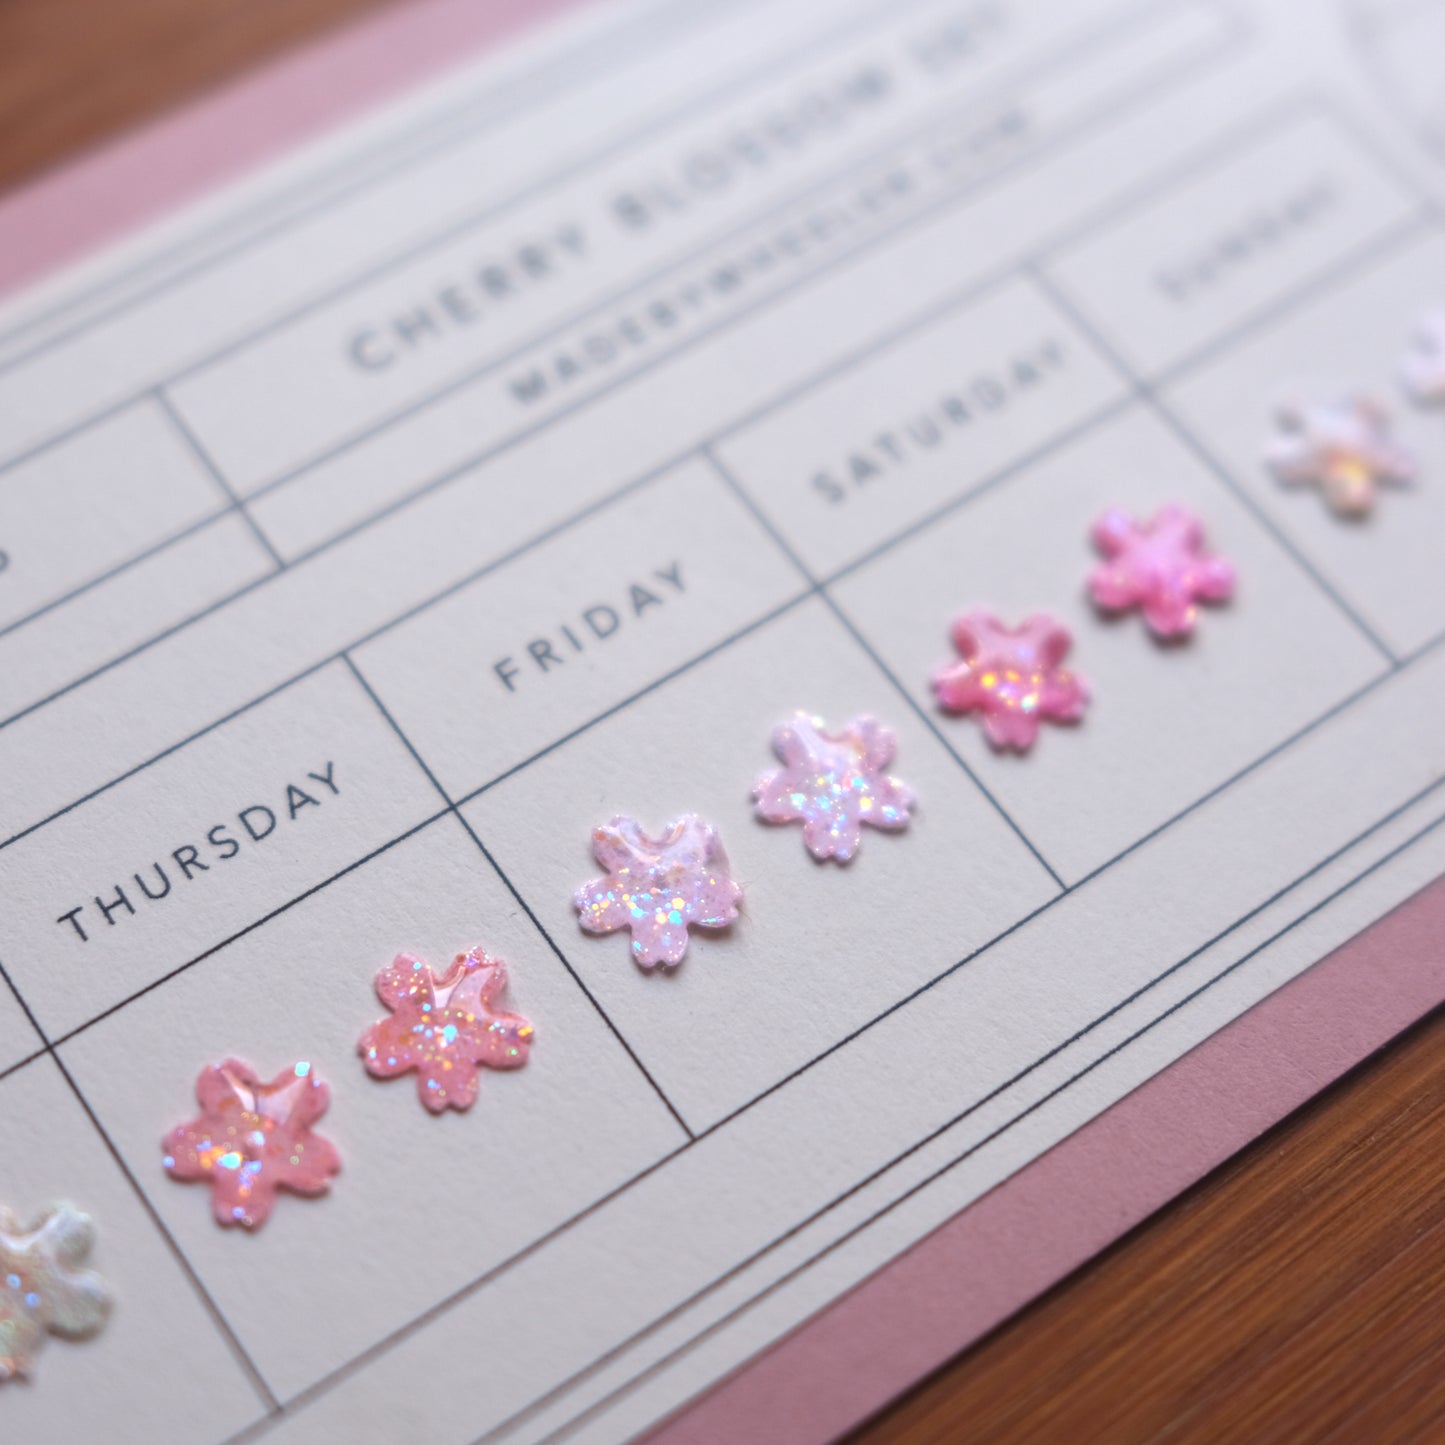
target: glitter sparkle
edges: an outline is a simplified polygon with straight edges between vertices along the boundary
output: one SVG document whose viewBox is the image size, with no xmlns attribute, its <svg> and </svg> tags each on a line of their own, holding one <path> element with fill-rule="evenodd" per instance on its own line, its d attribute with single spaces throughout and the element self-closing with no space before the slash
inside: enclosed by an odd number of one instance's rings
<svg viewBox="0 0 1445 1445">
<path fill-rule="evenodd" d="M 907 828 L 914 795 L 905 785 L 885 773 L 895 756 L 896 742 L 892 731 L 870 716 L 855 717 L 838 732 L 828 732 L 822 719 L 800 711 L 773 731 L 772 746 L 784 768 L 761 776 L 753 789 L 759 816 L 773 823 L 802 822 L 804 842 L 815 858 L 849 862 L 859 849 L 863 824 L 894 832 Z"/>
<path fill-rule="evenodd" d="M 636 819 L 620 816 L 593 831 L 593 854 L 608 875 L 585 884 L 573 897 L 583 930 L 598 934 L 630 929 L 633 960 L 647 969 L 656 964 L 677 965 L 687 952 L 690 927 L 722 929 L 737 919 L 741 890 L 730 876 L 726 857 L 713 825 L 694 815 L 686 815 L 669 823 L 660 837 L 645 835 Z"/>
<path fill-rule="evenodd" d="M 1045 614 L 1032 615 L 1016 628 L 1009 628 L 989 612 L 978 610 L 957 618 L 950 635 L 961 660 L 944 664 L 933 673 L 932 684 L 941 706 L 950 713 L 981 712 L 987 738 L 994 748 L 1025 751 L 1033 745 L 1042 719 L 1071 723 L 1081 718 L 1089 696 L 1084 681 L 1061 666 L 1073 642 L 1067 629 Z"/>
<path fill-rule="evenodd" d="M 1354 398 L 1346 401 L 1282 407 L 1277 420 L 1281 432 L 1268 446 L 1264 458 L 1279 481 L 1286 485 L 1312 485 L 1319 488 L 1331 509 L 1340 516 L 1361 517 L 1372 511 L 1381 485 L 1406 485 L 1415 479 L 1416 465 L 1410 453 L 1390 439 L 1388 410 L 1373 398 Z"/>
<path fill-rule="evenodd" d="M 357 1045 L 367 1071 L 377 1078 L 389 1078 L 416 1070 L 418 1095 L 427 1109 L 437 1114 L 449 1108 L 465 1111 L 475 1100 L 479 1089 L 478 1068 L 513 1069 L 526 1065 L 534 1031 L 529 1020 L 496 1007 L 508 984 L 505 963 L 476 948 L 455 958 L 450 969 L 440 978 L 420 959 L 404 953 L 375 975 L 376 993 L 392 1014 L 367 1029 Z"/>
<path fill-rule="evenodd" d="M 264 1084 L 247 1064 L 230 1060 L 202 1070 L 195 1089 L 201 1116 L 166 1135 L 164 1166 L 174 1179 L 210 1183 L 214 1215 L 220 1224 L 255 1229 L 269 1218 L 279 1188 L 310 1197 L 325 1193 L 341 1162 L 334 1145 L 311 1131 L 329 1105 L 329 1088 L 312 1076 L 310 1064 L 298 1063 Z"/>
<path fill-rule="evenodd" d="M 1140 608 L 1151 631 L 1163 638 L 1187 637 L 1194 629 L 1198 601 L 1219 602 L 1231 597 L 1236 576 L 1230 562 L 1204 553 L 1202 525 L 1197 517 L 1180 506 L 1171 505 L 1161 508 L 1151 520 L 1141 524 L 1119 509 L 1110 509 L 1093 525 L 1092 540 L 1106 559 L 1090 575 L 1089 588 L 1096 605 L 1110 612 Z"/>
<path fill-rule="evenodd" d="M 1445 308 L 1424 318 L 1416 330 L 1413 346 L 1407 355 L 1403 367 L 1404 381 L 1412 396 L 1420 403 L 1430 405 L 1445 405 Z"/>
<path fill-rule="evenodd" d="M 0 1382 L 31 1374 L 35 1358 L 50 1333 L 77 1340 L 95 1333 L 104 1324 L 112 1304 L 109 1290 L 98 1274 L 82 1268 L 93 1247 L 95 1232 L 91 1218 L 65 1204 L 55 1204 L 29 1223 L 22 1223 L 8 1210 L 0 1207 Z"/>
</svg>

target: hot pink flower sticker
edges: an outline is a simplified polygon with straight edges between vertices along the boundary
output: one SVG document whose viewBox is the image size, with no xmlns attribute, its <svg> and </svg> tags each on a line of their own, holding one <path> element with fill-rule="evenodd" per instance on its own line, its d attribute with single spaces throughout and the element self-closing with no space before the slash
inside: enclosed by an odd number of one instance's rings
<svg viewBox="0 0 1445 1445">
<path fill-rule="evenodd" d="M 1361 517 L 1373 510 L 1379 488 L 1384 485 L 1406 485 L 1414 480 L 1417 468 L 1411 453 L 1391 439 L 1389 411 L 1377 399 L 1362 397 L 1339 402 L 1287 405 L 1278 414 L 1280 433 L 1266 449 L 1265 460 L 1280 482 L 1286 485 L 1312 485 L 1319 488 L 1331 509 L 1340 516 Z"/>
<path fill-rule="evenodd" d="M 528 1019 L 497 1007 L 508 983 L 504 962 L 476 949 L 456 957 L 450 969 L 439 979 L 424 961 L 404 953 L 377 973 L 374 988 L 392 1014 L 367 1029 L 357 1045 L 367 1071 L 377 1078 L 390 1078 L 415 1070 L 420 1101 L 433 1113 L 470 1108 L 478 1093 L 478 1068 L 516 1069 L 527 1063 L 534 1030 Z"/>
<path fill-rule="evenodd" d="M 1061 666 L 1073 643 L 1066 628 L 1044 613 L 1031 616 L 1016 628 L 1010 628 L 989 612 L 976 610 L 957 619 L 950 635 L 961 660 L 940 665 L 931 680 L 942 708 L 952 713 L 981 712 L 987 738 L 994 748 L 1027 751 L 1036 739 L 1041 719 L 1072 723 L 1081 717 L 1090 695 L 1083 680 Z"/>
<path fill-rule="evenodd" d="M 690 927 L 722 929 L 737 919 L 741 889 L 730 876 L 726 855 L 713 825 L 694 815 L 685 815 L 669 823 L 660 837 L 648 836 L 634 818 L 619 816 L 593 831 L 593 853 L 607 874 L 584 885 L 573 898 L 583 930 L 601 935 L 625 928 L 631 931 L 633 960 L 646 969 L 660 963 L 674 967 L 686 954 Z"/>
<path fill-rule="evenodd" d="M 1139 607 L 1152 631 L 1162 638 L 1185 637 L 1193 631 L 1199 601 L 1220 602 L 1232 596 L 1236 575 L 1229 561 L 1204 553 L 1202 524 L 1194 514 L 1177 505 L 1162 507 L 1149 522 L 1138 522 L 1121 509 L 1110 509 L 1093 525 L 1093 542 L 1106 559 L 1090 575 L 1089 588 L 1096 605 L 1108 611 L 1122 611 Z"/>
<path fill-rule="evenodd" d="M 863 824 L 889 831 L 901 831 L 909 825 L 913 794 L 903 783 L 885 774 L 897 751 L 893 732 L 871 716 L 858 716 L 836 732 L 829 732 L 821 719 L 800 711 L 773 731 L 772 745 L 784 768 L 761 776 L 753 789 L 759 815 L 771 823 L 802 821 L 804 842 L 815 858 L 849 862 L 858 850 Z"/>
<path fill-rule="evenodd" d="M 1403 368 L 1405 383 L 1416 400 L 1423 404 L 1445 405 L 1445 308 L 1423 318 L 1417 329 L 1413 347 L 1407 355 Z"/>
<path fill-rule="evenodd" d="M 229 1060 L 202 1070 L 196 1088 L 200 1117 L 171 1131 L 164 1140 L 164 1166 L 174 1179 L 210 1183 L 214 1216 L 220 1224 L 254 1230 L 269 1218 L 279 1188 L 309 1196 L 324 1194 L 341 1165 L 338 1151 L 311 1128 L 329 1106 L 329 1088 L 312 1076 L 310 1063 L 300 1062 L 263 1084 L 248 1064 Z"/>
</svg>

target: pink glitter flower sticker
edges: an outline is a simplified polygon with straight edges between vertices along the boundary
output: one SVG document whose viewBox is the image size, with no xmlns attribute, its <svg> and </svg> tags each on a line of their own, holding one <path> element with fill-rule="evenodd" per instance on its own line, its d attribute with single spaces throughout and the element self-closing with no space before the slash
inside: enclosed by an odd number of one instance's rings
<svg viewBox="0 0 1445 1445">
<path fill-rule="evenodd" d="M 1233 595 L 1235 570 L 1227 560 L 1204 553 L 1202 525 L 1197 517 L 1182 507 L 1170 504 L 1160 509 L 1149 522 L 1139 523 L 1121 509 L 1109 509 L 1095 524 L 1090 535 L 1105 559 L 1089 576 L 1089 589 L 1096 604 L 1106 611 L 1118 612 L 1140 607 L 1151 630 L 1162 639 L 1188 636 L 1194 628 L 1198 601 L 1221 602 Z"/>
<path fill-rule="evenodd" d="M 1445 308 L 1422 319 L 1416 331 L 1413 345 L 1402 366 L 1405 383 L 1415 400 L 1425 405 L 1445 405 Z"/>
<path fill-rule="evenodd" d="M 1281 409 L 1278 416 L 1279 434 L 1266 449 L 1265 460 L 1279 481 L 1286 485 L 1314 485 L 1320 489 L 1328 505 L 1338 516 L 1361 517 L 1372 511 L 1380 485 L 1408 485 L 1416 476 L 1416 464 L 1412 455 L 1389 436 L 1389 413 L 1380 401 L 1367 397 L 1332 403 L 1292 404 Z"/>
<path fill-rule="evenodd" d="M 456 956 L 450 969 L 439 979 L 423 960 L 403 953 L 377 973 L 374 988 L 392 1014 L 367 1029 L 357 1045 L 367 1071 L 379 1079 L 416 1071 L 418 1096 L 430 1112 L 469 1108 L 478 1094 L 478 1068 L 513 1069 L 526 1065 L 534 1031 L 529 1020 L 496 1007 L 508 984 L 505 964 L 478 949 Z"/>
<path fill-rule="evenodd" d="M 645 834 L 636 820 L 621 815 L 593 831 L 593 853 L 608 875 L 585 884 L 573 897 L 583 930 L 599 935 L 629 928 L 633 959 L 645 969 L 661 963 L 674 967 L 686 954 L 690 927 L 722 929 L 737 919 L 741 889 L 730 876 L 726 857 L 714 826 L 693 814 L 669 822 L 660 838 Z"/>
<path fill-rule="evenodd" d="M 957 619 L 950 635 L 961 660 L 941 665 L 932 676 L 932 685 L 942 707 L 950 713 L 981 712 L 986 735 L 993 748 L 1027 751 L 1036 739 L 1041 719 L 1072 723 L 1081 717 L 1090 695 L 1082 679 L 1061 666 L 1073 643 L 1067 629 L 1045 614 L 1032 615 L 1014 630 L 986 611 L 976 610 Z"/>
<path fill-rule="evenodd" d="M 220 1224 L 252 1230 L 264 1224 L 272 1211 L 278 1188 L 309 1196 L 325 1194 L 341 1163 L 334 1145 L 311 1131 L 329 1105 L 329 1087 L 312 1077 L 310 1063 L 300 1062 L 263 1084 L 247 1064 L 232 1060 L 202 1070 L 195 1090 L 202 1113 L 196 1119 L 169 1132 L 164 1142 L 164 1166 L 174 1179 L 210 1183 L 214 1216 Z"/>
<path fill-rule="evenodd" d="M 895 757 L 896 741 L 893 732 L 871 716 L 857 716 L 836 733 L 827 731 L 822 719 L 800 711 L 773 731 L 772 746 L 784 768 L 761 776 L 753 789 L 759 816 L 772 823 L 803 822 L 804 843 L 816 859 L 851 860 L 859 848 L 863 823 L 886 831 L 900 831 L 908 827 L 913 796 L 909 788 L 884 772 Z"/>
</svg>

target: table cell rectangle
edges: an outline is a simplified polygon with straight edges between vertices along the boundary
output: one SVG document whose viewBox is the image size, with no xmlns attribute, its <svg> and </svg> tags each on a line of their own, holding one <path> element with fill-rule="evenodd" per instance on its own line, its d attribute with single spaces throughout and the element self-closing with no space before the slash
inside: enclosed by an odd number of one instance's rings
<svg viewBox="0 0 1445 1445">
<path fill-rule="evenodd" d="M 510 562 L 356 651 L 356 662 L 405 733 L 454 798 L 463 796 L 558 741 L 800 593 L 803 580 L 709 466 L 692 460 L 588 520 Z M 433 682 L 440 675 L 450 680 L 439 692 Z"/>
<path fill-rule="evenodd" d="M 310 890 L 438 809 L 439 801 L 415 763 L 345 665 L 337 662 L 135 774 L 0 853 L 0 894 L 19 903 L 0 917 L 0 957 L 51 1037 L 74 1029 Z"/>
<path fill-rule="evenodd" d="M 77 1442 L 97 1439 L 97 1419 L 108 1421 L 102 1435 L 107 1439 L 220 1441 L 262 1415 L 267 1407 L 242 1364 L 64 1078 L 51 1060 L 42 1058 L 0 1082 L 0 1158 L 4 1158 L 4 1203 L 27 1222 L 56 1200 L 67 1201 L 96 1221 L 96 1243 L 87 1265 L 102 1273 L 117 1303 L 97 1340 L 74 1343 L 53 1337 L 41 1353 L 32 1387 L 7 1385 L 4 1405 L 7 1442 Z M 159 1164 L 159 1133 L 168 1127 L 169 1108 L 185 1109 L 190 1099 L 184 1080 L 174 1100 L 140 1121 L 152 1133 L 150 1157 L 136 1161 L 148 1192 L 165 1187 Z M 134 1062 L 127 1058 L 110 1075 L 93 1077 L 93 1099 L 104 1099 Z"/>
<path fill-rule="evenodd" d="M 1261 311 L 1419 215 L 1422 205 L 1330 114 L 1310 108 L 1239 143 L 1200 172 L 1185 159 L 1179 165 L 1186 178 L 1165 183 L 1146 201 L 1050 258 L 1046 269 L 1132 367 L 1147 376 L 1169 368 L 1222 337 Z"/>
<path fill-rule="evenodd" d="M 720 459 L 774 522 L 816 576 L 830 573 L 929 517 L 992 476 L 1127 394 L 1127 383 L 1031 283 L 1014 279 L 950 313 L 729 439 L 719 448 Z"/>
<path fill-rule="evenodd" d="M 274 568 L 249 527 L 234 511 L 228 511 L 160 550 L 0 636 L 0 717 L 10 717 L 56 692 L 270 573 Z"/>
<path fill-rule="evenodd" d="M 0 628 L 9 626 L 227 507 L 229 501 L 154 401 L 146 398 L 0 471 Z"/>
</svg>

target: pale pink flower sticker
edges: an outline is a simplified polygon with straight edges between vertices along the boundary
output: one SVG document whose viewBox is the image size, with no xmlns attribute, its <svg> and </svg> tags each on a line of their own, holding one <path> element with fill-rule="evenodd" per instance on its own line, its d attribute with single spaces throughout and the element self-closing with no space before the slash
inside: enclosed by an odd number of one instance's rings
<svg viewBox="0 0 1445 1445">
<path fill-rule="evenodd" d="M 727 859 L 714 826 L 695 815 L 685 815 L 669 823 L 659 837 L 648 836 L 634 818 L 619 816 L 592 832 L 594 855 L 607 874 L 584 885 L 573 897 L 583 930 L 597 935 L 630 929 L 632 957 L 642 967 L 679 964 L 688 949 L 690 927 L 722 929 L 737 919 L 741 889 L 730 876 Z"/>
<path fill-rule="evenodd" d="M 479 1093 L 478 1068 L 515 1069 L 526 1065 L 535 1029 L 527 1019 L 498 1007 L 507 986 L 506 964 L 477 948 L 458 956 L 440 978 L 420 959 L 404 952 L 375 975 L 376 994 L 392 1013 L 366 1030 L 357 1045 L 367 1071 L 375 1077 L 388 1079 L 415 1070 L 419 1099 L 432 1113 L 469 1108 Z"/>
<path fill-rule="evenodd" d="M 220 1224 L 253 1230 L 266 1222 L 280 1189 L 308 1196 L 323 1195 L 340 1167 L 339 1153 L 329 1141 L 314 1133 L 312 1127 L 329 1105 L 329 1088 L 314 1077 L 309 1063 L 299 1062 L 263 1084 L 248 1064 L 232 1060 L 202 1070 L 195 1089 L 201 1112 L 196 1119 L 171 1131 L 164 1140 L 164 1166 L 174 1179 L 209 1183 L 215 1217 Z"/>
<path fill-rule="evenodd" d="M 872 716 L 857 716 L 838 731 L 828 731 L 822 719 L 800 711 L 773 731 L 772 746 L 784 768 L 761 776 L 753 789 L 758 814 L 772 823 L 802 822 L 804 843 L 815 858 L 847 862 L 857 854 L 864 824 L 886 831 L 901 831 L 909 826 L 913 795 L 908 787 L 885 772 L 896 756 L 895 734 Z"/>
<path fill-rule="evenodd" d="M 1043 613 L 1030 616 L 1013 629 L 987 611 L 976 610 L 956 619 L 950 635 L 961 660 L 944 664 L 933 673 L 932 684 L 941 706 L 950 713 L 981 712 L 986 735 L 993 748 L 1027 751 L 1036 740 L 1041 720 L 1072 723 L 1081 718 L 1090 696 L 1083 680 L 1062 666 L 1073 642 L 1064 626 Z"/>
<path fill-rule="evenodd" d="M 1406 485 L 1414 480 L 1417 468 L 1412 454 L 1391 439 L 1389 412 L 1381 402 L 1371 397 L 1356 397 L 1344 401 L 1286 405 L 1278 414 L 1279 435 L 1266 447 L 1265 460 L 1279 481 L 1288 486 L 1311 485 L 1318 488 L 1335 514 L 1359 518 L 1373 510 L 1379 489 L 1385 485 Z"/>
<path fill-rule="evenodd" d="M 1406 386 L 1416 401 L 1426 405 L 1445 405 L 1445 307 L 1422 319 L 1415 333 L 1413 345 L 1407 355 L 1402 369 Z"/>
<path fill-rule="evenodd" d="M 37 1217 L 23 1222 L 8 1209 L 0 1208 L 0 1382 L 31 1375 L 36 1357 L 50 1334 L 72 1339 L 86 1338 L 101 1329 L 113 1304 L 110 1290 L 98 1274 L 83 1267 L 94 1245 L 95 1229 L 89 1217 L 66 1204 L 53 1204 Z"/>
<path fill-rule="evenodd" d="M 1183 638 L 1194 630 L 1198 602 L 1221 603 L 1233 594 L 1236 571 L 1228 561 L 1204 552 L 1202 523 L 1182 506 L 1166 505 L 1147 522 L 1137 521 L 1121 509 L 1109 509 L 1095 524 L 1090 535 L 1105 559 L 1091 574 L 1088 587 L 1095 603 L 1105 611 L 1120 612 L 1139 607 L 1150 629 L 1161 638 Z"/>
</svg>

